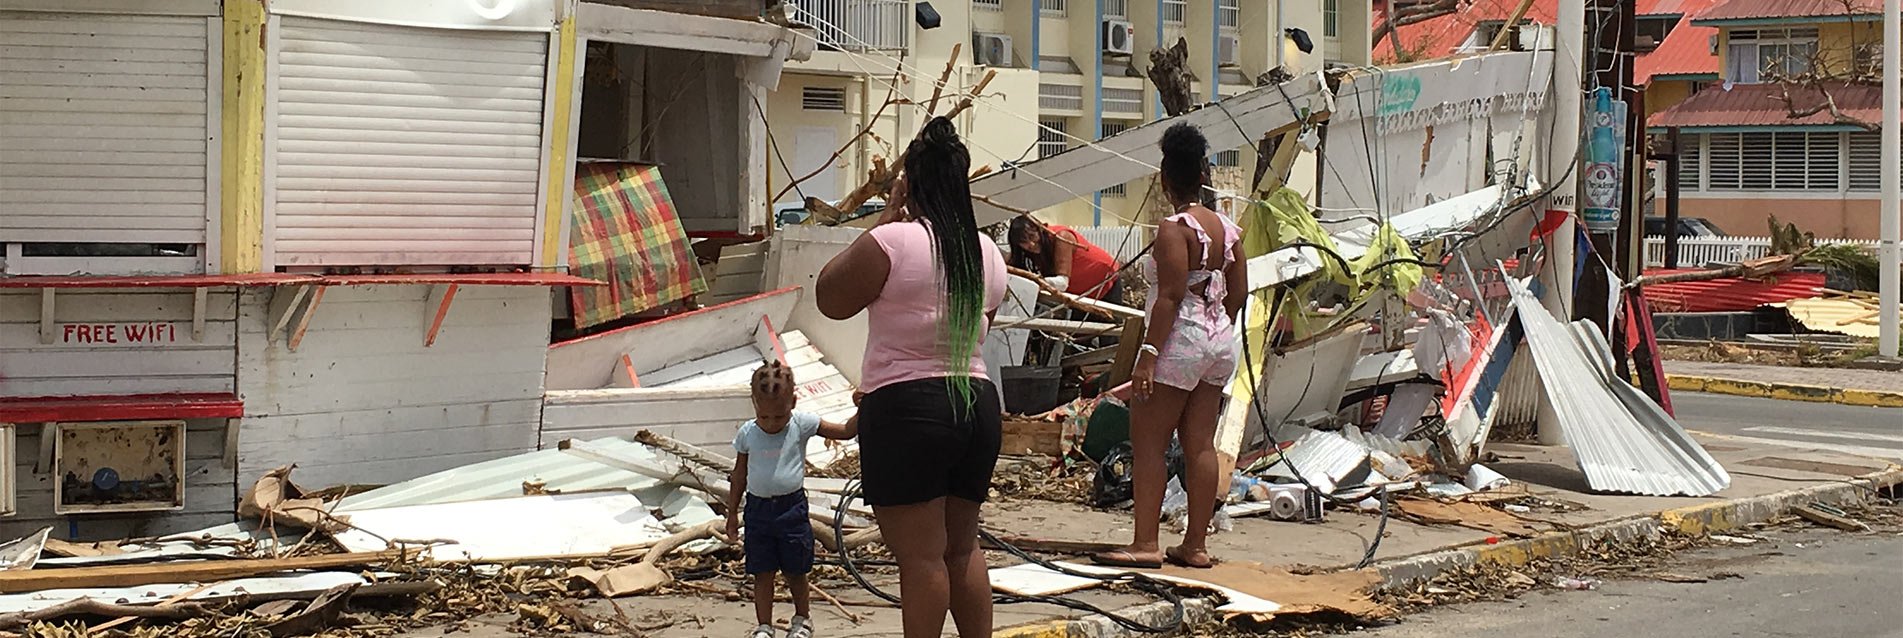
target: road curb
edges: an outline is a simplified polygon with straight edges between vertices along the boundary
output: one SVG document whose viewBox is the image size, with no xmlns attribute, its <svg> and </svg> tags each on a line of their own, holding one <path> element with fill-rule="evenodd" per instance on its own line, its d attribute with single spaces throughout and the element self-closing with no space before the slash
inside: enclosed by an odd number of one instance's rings
<svg viewBox="0 0 1903 638">
<path fill-rule="evenodd" d="M 1491 544 L 1479 543 L 1380 561 L 1370 567 L 1380 572 L 1384 589 L 1406 588 L 1430 579 L 1449 570 L 1483 564 L 1519 566 L 1538 560 L 1567 556 L 1603 540 L 1625 541 L 1658 537 L 1668 532 L 1692 534 L 1720 533 L 1771 520 L 1799 506 L 1818 502 L 1840 505 L 1866 502 L 1877 490 L 1892 489 L 1903 483 L 1903 467 L 1895 467 L 1861 477 L 1758 496 L 1704 503 L 1540 536 Z M 1100 616 L 1043 621 L 997 630 L 993 638 L 1134 638 L 1141 635 Z M 1166 620 L 1172 611 L 1169 603 L 1153 603 L 1120 610 L 1121 614 L 1152 624 Z M 1214 619 L 1214 602 L 1206 599 L 1186 599 L 1186 628 Z"/>
<path fill-rule="evenodd" d="M 1673 391 L 1706 393 L 1748 397 L 1838 404 L 1865 407 L 1903 408 L 1903 392 L 1830 387 L 1801 384 L 1777 383 L 1704 376 L 1667 374 L 1668 384 Z"/>
</svg>

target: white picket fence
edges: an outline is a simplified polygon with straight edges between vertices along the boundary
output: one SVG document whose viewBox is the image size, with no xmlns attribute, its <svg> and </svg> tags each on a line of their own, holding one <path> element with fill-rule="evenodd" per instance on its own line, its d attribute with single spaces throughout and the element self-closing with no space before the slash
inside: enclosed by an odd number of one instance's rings
<svg viewBox="0 0 1903 638">
<path fill-rule="evenodd" d="M 1148 228 L 1130 226 L 1098 226 L 1094 227 L 1075 227 L 1074 229 L 1088 240 L 1113 255 L 1120 265 L 1139 255 L 1149 243 L 1151 236 Z"/>
<path fill-rule="evenodd" d="M 1726 237 L 1681 237 L 1678 241 L 1678 265 L 1682 268 L 1696 268 L 1711 262 L 1733 262 L 1764 257 L 1768 254 L 1771 241 L 1769 237 Z M 1645 265 L 1649 268 L 1664 267 L 1665 238 L 1661 236 L 1647 236 L 1645 240 Z M 1875 249 L 1877 242 L 1873 240 L 1818 239 L 1819 244 L 1855 244 Z"/>
</svg>

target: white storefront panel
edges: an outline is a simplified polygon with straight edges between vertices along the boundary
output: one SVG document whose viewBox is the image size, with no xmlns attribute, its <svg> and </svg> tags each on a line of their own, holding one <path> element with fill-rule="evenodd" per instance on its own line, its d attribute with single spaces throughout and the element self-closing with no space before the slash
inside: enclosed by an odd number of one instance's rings
<svg viewBox="0 0 1903 638">
<path fill-rule="evenodd" d="M 533 258 L 541 179 L 549 34 L 541 32 L 441 29 L 351 22 L 295 16 L 274 17 L 271 75 L 268 79 L 266 195 L 271 236 L 266 248 L 275 266 L 530 264 Z"/>
</svg>

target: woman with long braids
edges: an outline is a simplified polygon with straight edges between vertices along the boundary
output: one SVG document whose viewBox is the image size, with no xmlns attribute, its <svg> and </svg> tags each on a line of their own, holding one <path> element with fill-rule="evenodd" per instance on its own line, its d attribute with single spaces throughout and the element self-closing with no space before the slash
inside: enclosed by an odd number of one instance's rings
<svg viewBox="0 0 1903 638">
<path fill-rule="evenodd" d="M 970 158 L 952 123 L 942 116 L 929 121 L 904 153 L 903 176 L 893 184 L 884 218 L 823 268 L 814 287 L 819 311 L 837 321 L 868 311 L 868 339 L 861 382 L 859 421 L 863 496 L 876 513 L 884 541 L 899 563 L 904 635 L 909 638 L 939 637 L 948 610 L 961 637 L 974 638 L 991 635 L 992 609 L 986 563 L 978 545 L 979 509 L 986 498 L 1001 442 L 1001 401 L 981 358 L 982 338 L 1005 294 L 1006 266 L 996 244 L 976 227 L 968 184 Z"/>
<path fill-rule="evenodd" d="M 1130 567 L 1159 567 L 1166 561 L 1186 567 L 1207 568 L 1214 564 L 1206 549 L 1207 528 L 1214 511 L 1220 468 L 1213 442 L 1224 389 L 1235 372 L 1238 360 L 1236 320 L 1247 293 L 1246 268 L 1237 225 L 1204 205 L 1200 192 L 1206 184 L 1207 139 L 1193 127 L 1179 123 L 1166 130 L 1160 142 L 1162 152 L 1161 183 L 1174 211 L 1157 227 L 1153 264 L 1144 271 L 1151 287 L 1146 331 L 1131 378 L 1136 398 L 1131 415 L 1135 517 L 1133 542 L 1125 548 L 1092 557 L 1099 564 Z M 1159 544 L 1160 511 L 1166 485 L 1165 453 L 1173 433 L 1179 439 L 1185 462 L 1184 486 L 1188 497 L 1188 524 L 1181 544 L 1162 551 Z"/>
</svg>

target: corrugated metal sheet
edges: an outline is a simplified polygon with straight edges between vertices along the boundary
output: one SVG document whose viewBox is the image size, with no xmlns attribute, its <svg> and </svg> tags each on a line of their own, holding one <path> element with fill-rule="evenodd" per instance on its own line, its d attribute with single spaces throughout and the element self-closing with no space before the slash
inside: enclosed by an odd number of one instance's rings
<svg viewBox="0 0 1903 638">
<path fill-rule="evenodd" d="M 1854 15 L 1869 16 L 1880 15 L 1881 0 L 1729 0 L 1697 15 L 1695 19 L 1702 23 L 1719 22 L 1733 20 L 1759 20 L 1763 19 L 1827 17 Z"/>
<path fill-rule="evenodd" d="M 1771 305 L 1784 309 L 1810 330 L 1843 334 L 1858 337 L 1876 339 L 1880 333 L 1875 301 L 1861 303 L 1846 299 L 1804 298 Z"/>
<path fill-rule="evenodd" d="M 1294 443 L 1280 451 L 1287 463 L 1277 463 L 1261 472 L 1267 476 L 1294 478 L 1295 474 L 1288 466 L 1292 465 L 1307 482 L 1325 493 L 1332 493 L 1340 486 L 1368 473 L 1369 450 L 1350 441 L 1340 433 L 1319 431 L 1298 427 L 1283 427 L 1278 433 L 1278 439 L 1285 440 L 1294 439 Z"/>
<path fill-rule="evenodd" d="M 1711 5 L 1714 0 L 1667 0 L 1656 3 L 1661 10 L 1656 13 L 1678 13 L 1682 15 L 1664 39 L 1652 50 L 1638 56 L 1634 68 L 1635 82 L 1644 86 L 1654 75 L 1716 75 L 1719 71 L 1719 59 L 1710 44 L 1710 38 L 1718 33 L 1718 28 L 1692 25 L 1693 16 Z"/>
<path fill-rule="evenodd" d="M 267 199 L 275 220 L 273 242 L 277 265 L 531 264 L 537 214 L 548 37 L 547 33 L 490 32 L 391 26 L 288 16 L 282 18 L 269 130 L 275 131 Z"/>
<path fill-rule="evenodd" d="M 661 486 L 659 481 L 633 472 L 604 465 L 551 448 L 458 467 L 344 498 L 339 510 L 367 509 L 494 499 L 522 496 L 522 483 L 529 481 L 541 482 L 548 491 L 571 492 L 611 489 L 645 490 Z M 588 446 L 631 458 L 650 459 L 658 464 L 663 460 L 646 446 L 626 439 L 610 437 L 588 441 Z"/>
<path fill-rule="evenodd" d="M 0 239 L 31 242 L 170 242 L 200 244 L 206 239 L 209 132 L 218 115 L 207 110 L 220 97 L 208 89 L 208 35 L 215 26 L 202 17 L 0 12 L 0 125 Z"/>
<path fill-rule="evenodd" d="M 1610 348 L 1589 322 L 1567 326 L 1554 317 L 1522 283 L 1509 280 L 1522 326 L 1563 432 L 1591 486 L 1595 490 L 1665 496 L 1672 495 L 1705 496 L 1726 488 L 1731 480 L 1727 472 L 1668 415 L 1646 396 L 1617 378 L 1612 370 Z"/>
<path fill-rule="evenodd" d="M 1768 278 L 1763 282 L 1732 278 L 1706 281 L 1659 284 L 1647 286 L 1642 290 L 1648 305 L 1654 312 L 1732 312 L 1749 311 L 1764 305 L 1815 296 L 1825 288 L 1825 275 L 1821 273 L 1799 272 L 1788 272 Z M 1689 271 L 1689 270 L 1648 270 L 1647 275 Z"/>
<path fill-rule="evenodd" d="M 1647 124 L 1651 127 L 1681 127 L 1686 128 L 1748 126 L 1824 126 L 1838 124 L 1827 109 L 1802 118 L 1789 118 L 1791 110 L 1806 110 L 1823 103 L 1825 92 L 1803 87 L 1791 87 L 1791 107 L 1782 102 L 1783 86 L 1774 83 L 1714 86 L 1698 92 L 1675 106 L 1654 114 Z M 1827 86 L 1828 93 L 1845 115 L 1872 122 L 1880 120 L 1881 88 L 1875 85 L 1837 83 Z"/>
</svg>

